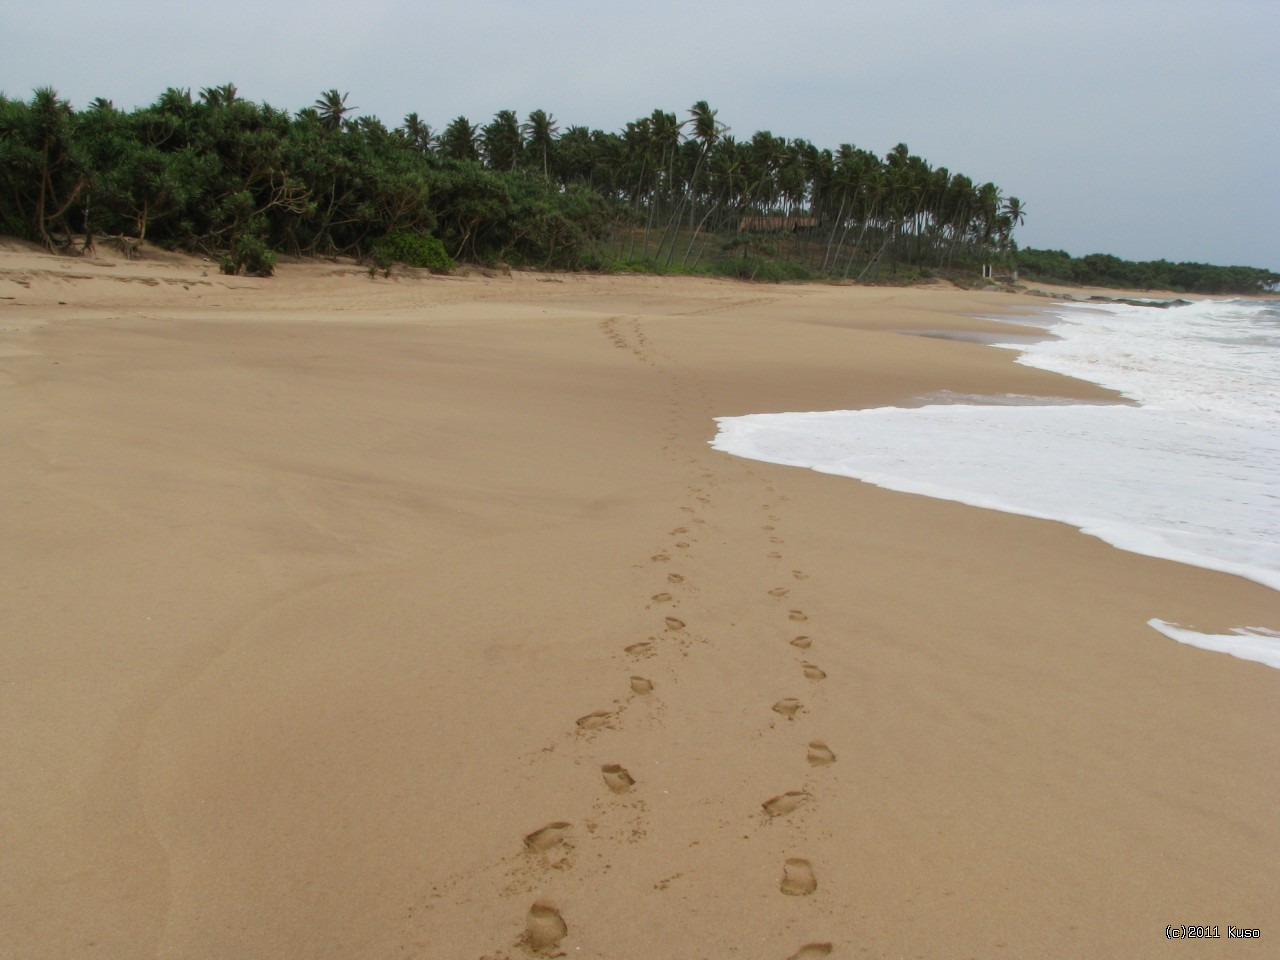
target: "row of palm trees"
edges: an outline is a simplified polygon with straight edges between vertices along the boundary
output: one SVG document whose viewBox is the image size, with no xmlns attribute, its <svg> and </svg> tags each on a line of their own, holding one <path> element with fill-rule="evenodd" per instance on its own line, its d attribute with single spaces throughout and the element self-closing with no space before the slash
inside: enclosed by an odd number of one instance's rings
<svg viewBox="0 0 1280 960">
<path fill-rule="evenodd" d="M 349 95 L 332 88 L 295 114 L 246 101 L 230 83 L 192 93 L 171 87 L 149 106 L 125 113 L 101 98 L 78 112 L 50 90 L 37 91 L 29 103 L 0 97 L 0 229 L 58 246 L 74 235 L 128 235 L 195 249 L 221 249 L 249 235 L 273 249 L 299 253 L 365 253 L 379 238 L 398 232 L 434 233 L 458 259 L 504 258 L 548 265 L 588 266 L 622 262 L 662 269 L 695 269 L 710 263 L 784 261 L 821 275 L 869 278 L 909 265 L 943 267 L 1008 255 L 1026 208 L 993 185 L 929 164 L 901 143 L 883 157 L 846 143 L 833 150 L 760 131 L 738 140 L 705 101 L 695 103 L 684 118 L 660 109 L 612 131 L 560 125 L 546 110 L 534 110 L 522 121 L 513 110 L 501 110 L 485 125 L 459 115 L 439 130 L 412 112 L 394 129 L 348 105 Z"/>
<path fill-rule="evenodd" d="M 934 168 L 900 143 L 883 158 L 847 143 L 831 151 L 803 139 L 788 140 L 763 130 L 739 142 L 705 101 L 698 101 L 684 121 L 661 109 L 628 123 L 616 134 L 574 125 L 561 132 L 553 117 L 539 108 L 522 124 L 512 110 L 502 110 L 484 127 L 460 115 L 438 132 L 411 113 L 397 131 L 419 150 L 454 159 L 478 161 L 495 170 L 530 169 L 562 185 L 586 184 L 630 215 L 619 220 L 616 241 L 625 259 L 685 264 L 712 244 L 710 238 L 740 234 L 743 224 L 774 235 L 773 245 L 810 258 L 817 272 L 846 274 L 858 262 L 861 276 L 885 261 L 945 265 L 1006 256 L 1013 248 L 1013 230 L 1025 221 L 1026 207 L 1016 196 L 1005 197 L 993 182 L 978 183 L 944 167 Z M 341 102 L 337 91 L 329 91 L 316 106 Z"/>
</svg>

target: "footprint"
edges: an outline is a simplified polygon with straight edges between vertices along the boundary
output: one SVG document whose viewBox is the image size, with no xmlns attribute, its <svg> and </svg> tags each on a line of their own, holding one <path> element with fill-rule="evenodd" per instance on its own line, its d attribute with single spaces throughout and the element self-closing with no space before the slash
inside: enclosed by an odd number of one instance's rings
<svg viewBox="0 0 1280 960">
<path fill-rule="evenodd" d="M 690 543 L 685 541 L 682 541 L 675 543 L 675 547 L 682 549 L 687 549 L 690 547 Z"/>
<path fill-rule="evenodd" d="M 810 663 L 803 663 L 803 672 L 805 677 L 810 680 L 821 680 L 826 678 L 826 672 L 815 665 Z"/>
<path fill-rule="evenodd" d="M 653 655 L 653 643 L 648 641 L 643 641 L 629 645 L 624 648 L 624 652 L 637 657 L 647 657 Z"/>
<path fill-rule="evenodd" d="M 655 562 L 665 562 L 670 560 L 670 555 L 663 553 L 657 553 L 659 554 L 652 555 L 650 559 Z"/>
<path fill-rule="evenodd" d="M 667 578 L 670 583 L 676 584 L 684 582 L 685 577 L 677 573 L 668 573 Z"/>
<path fill-rule="evenodd" d="M 653 884 L 653 890 L 667 890 L 673 881 L 683 878 L 683 873 L 676 873 Z"/>
<path fill-rule="evenodd" d="M 788 791 L 761 804 L 765 812 L 770 817 L 776 817 L 791 813 L 801 805 L 811 799 L 811 795 L 803 791 Z"/>
<path fill-rule="evenodd" d="M 776 544 L 781 544 L 786 543 L 784 539 L 777 537 L 770 537 L 769 542 Z"/>
<path fill-rule="evenodd" d="M 793 719 L 797 712 L 802 708 L 802 704 L 798 699 L 792 698 L 785 698 L 776 702 L 771 709 L 775 712 L 789 719 Z"/>
<path fill-rule="evenodd" d="M 832 764 L 836 761 L 836 756 L 824 742 L 820 741 L 813 741 L 808 744 L 807 761 L 814 766 L 820 766 Z"/>
<path fill-rule="evenodd" d="M 670 535 L 679 535 L 683 534 L 688 533 L 688 527 L 678 527 L 670 531 Z"/>
<path fill-rule="evenodd" d="M 782 553 L 776 551 L 772 551 L 766 554 L 767 557 L 773 559 L 782 559 Z"/>
<path fill-rule="evenodd" d="M 630 686 L 633 693 L 644 695 L 651 693 L 653 689 L 653 685 L 651 681 L 645 678 L 638 676 L 632 676 L 630 679 Z"/>
<path fill-rule="evenodd" d="M 788 615 L 790 620 L 798 622 L 808 621 L 807 615 L 800 610 L 796 609 L 791 609 Z"/>
<path fill-rule="evenodd" d="M 529 851 L 539 852 L 548 850 L 564 842 L 571 823 L 563 821 L 557 821 L 548 824 L 524 837 L 524 845 Z"/>
<path fill-rule="evenodd" d="M 651 601 L 657 603 L 662 603 L 669 602 L 673 599 L 670 593 L 663 592 L 654 595 L 651 597 Z"/>
<path fill-rule="evenodd" d="M 777 528 L 772 525 L 764 525 L 760 528 L 764 531 L 773 531 Z"/>
<path fill-rule="evenodd" d="M 777 587 L 767 591 L 768 594 L 776 598 L 780 598 L 784 597 L 789 593 L 789 589 L 784 587 Z"/>
<path fill-rule="evenodd" d="M 831 954 L 833 949 L 832 943 L 827 942 L 822 943 L 812 943 L 802 946 L 798 951 L 786 959 L 788 960 L 818 960 Z"/>
<path fill-rule="evenodd" d="M 608 711 L 597 711 L 576 719 L 576 724 L 578 728 L 585 730 L 598 729 L 610 725 L 613 717 L 612 713 Z"/>
<path fill-rule="evenodd" d="M 817 889 L 817 882 L 810 862 L 804 859 L 796 858 L 790 858 L 785 861 L 780 889 L 783 894 L 791 896 L 804 896 L 812 894 Z"/>
<path fill-rule="evenodd" d="M 802 580 L 807 579 L 809 575 L 801 571 L 797 570 L 792 570 L 791 572 L 793 577 L 797 580 Z"/>
<path fill-rule="evenodd" d="M 560 913 L 554 906 L 546 901 L 540 900 L 532 905 L 527 916 L 525 928 L 525 941 L 534 952 L 545 954 L 553 950 L 567 934 L 567 926 Z"/>
<path fill-rule="evenodd" d="M 673 617 L 667 617 L 663 619 L 668 630 L 676 631 L 683 630 L 686 625 L 683 620 Z"/>
<path fill-rule="evenodd" d="M 790 641 L 790 644 L 800 649 L 808 649 L 811 645 L 812 642 L 810 637 L 806 635 L 801 635 L 794 638 Z"/>
<path fill-rule="evenodd" d="M 635 781 L 625 768 L 617 764 L 607 764 L 601 767 L 604 781 L 610 790 L 616 794 L 626 793 L 634 786 Z"/>
</svg>

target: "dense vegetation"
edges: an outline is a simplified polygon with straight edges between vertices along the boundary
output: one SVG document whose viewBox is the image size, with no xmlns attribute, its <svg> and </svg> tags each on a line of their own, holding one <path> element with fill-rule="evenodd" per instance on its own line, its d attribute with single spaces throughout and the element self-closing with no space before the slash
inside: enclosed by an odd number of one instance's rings
<svg viewBox="0 0 1280 960">
<path fill-rule="evenodd" d="M 1175 263 L 1160 261 L 1130 262 L 1105 254 L 1091 254 L 1077 259 L 1063 251 L 1026 248 L 1017 252 L 1016 259 L 1020 273 L 1029 278 L 1045 281 L 1144 290 L 1157 289 L 1206 294 L 1242 293 L 1260 294 L 1276 290 L 1280 283 L 1280 274 L 1258 268 L 1235 266 L 1223 267 L 1191 262 Z"/>
<path fill-rule="evenodd" d="M 127 248 L 143 241 L 221 256 L 226 270 L 270 274 L 276 253 L 360 256 L 380 264 L 396 258 L 443 269 L 455 259 L 577 268 L 709 271 L 775 279 L 814 275 L 871 278 L 909 263 L 914 270 L 989 260 L 1012 250 L 1012 230 L 1023 218 L 1022 205 L 995 187 L 930 165 L 900 144 L 884 158 L 846 144 L 833 151 L 762 131 L 738 142 L 704 101 L 694 105 L 686 121 L 659 109 L 614 133 L 574 125 L 562 131 L 547 112 L 535 109 L 524 122 L 507 109 L 481 127 L 460 116 L 438 131 L 412 113 L 395 129 L 355 112 L 335 89 L 295 113 L 245 101 L 231 84 L 198 93 L 169 88 L 152 105 L 126 112 L 99 98 L 80 111 L 45 88 L 26 102 L 0 97 L 0 232 L 26 237 L 52 248 L 79 249 L 107 239 Z"/>
<path fill-rule="evenodd" d="M 1277 280 L 1265 271 L 1186 264 L 1130 264 L 1102 255 L 1076 260 L 1054 251 L 1018 251 L 1012 233 L 1026 216 L 1022 202 L 996 187 L 927 163 L 901 143 L 883 157 L 845 143 L 833 150 L 759 131 L 738 141 L 704 100 L 694 104 L 685 120 L 658 109 L 612 133 L 573 125 L 562 131 L 547 112 L 535 109 L 523 122 L 507 109 L 482 126 L 460 116 L 438 131 L 412 113 L 395 130 L 347 106 L 347 95 L 331 90 L 297 113 L 243 100 L 232 84 L 191 92 L 170 87 L 150 106 L 126 112 L 99 98 L 80 111 L 45 88 L 25 102 L 0 96 L 0 232 L 38 241 L 51 249 L 84 250 L 108 239 L 128 252 L 144 241 L 220 257 L 225 271 L 270 275 L 277 254 L 357 256 L 382 269 L 397 261 L 442 271 L 461 261 L 586 269 L 706 272 L 762 279 L 914 277 L 945 269 L 975 272 L 980 263 L 1000 262 L 1042 279 L 1218 292 L 1251 292 Z"/>
</svg>

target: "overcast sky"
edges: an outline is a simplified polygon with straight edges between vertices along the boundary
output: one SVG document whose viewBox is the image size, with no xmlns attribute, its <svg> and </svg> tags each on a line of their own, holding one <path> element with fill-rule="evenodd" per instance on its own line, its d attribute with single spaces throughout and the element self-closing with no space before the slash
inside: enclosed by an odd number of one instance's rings
<svg viewBox="0 0 1280 960">
<path fill-rule="evenodd" d="M 0 92 L 26 100 L 37 86 L 52 86 L 78 108 L 100 95 L 125 108 L 151 103 L 168 86 L 198 89 L 233 81 L 243 97 L 296 111 L 331 87 L 350 94 L 348 103 L 394 127 L 412 110 L 438 128 L 460 114 L 483 123 L 500 109 L 549 111 L 563 128 L 576 123 L 613 131 L 659 107 L 686 117 L 690 104 L 705 98 L 740 140 L 759 129 L 833 148 L 846 141 L 882 155 L 901 141 L 930 163 L 995 184 L 1024 201 L 1029 215 L 1015 236 L 1021 245 L 1120 255 L 1280 268 L 1280 6 L 1276 0 L 1106 0 L 878 0 L 723 0 L 717 4 L 690 0 L 545 0 L 541 2 L 396 0 L 184 3 L 180 0 L 61 1 L 0 0 Z"/>
</svg>

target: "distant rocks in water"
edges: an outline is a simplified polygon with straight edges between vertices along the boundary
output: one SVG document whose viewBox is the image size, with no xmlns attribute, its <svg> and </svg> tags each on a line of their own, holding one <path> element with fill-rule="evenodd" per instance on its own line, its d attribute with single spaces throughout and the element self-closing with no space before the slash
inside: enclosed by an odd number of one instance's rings
<svg viewBox="0 0 1280 960">
<path fill-rule="evenodd" d="M 1113 297 L 1096 294 L 1087 297 L 1077 296 L 1069 293 L 1031 288 L 1017 291 L 1029 296 L 1041 297 L 1050 299 L 1084 303 L 1111 304 L 1121 304 L 1144 307 L 1151 307 L 1165 309 L 1172 307 L 1185 306 L 1194 302 L 1179 298 L 1170 300 L 1143 299 L 1120 297 Z"/>
<path fill-rule="evenodd" d="M 1142 307 L 1154 307 L 1164 309 L 1172 307 L 1189 305 L 1193 302 L 1184 299 L 1162 300 L 1154 300 L 1127 298 L 1116 298 L 1100 295 L 1092 295 L 1087 299 L 1091 302 L 1116 303 Z"/>
<path fill-rule="evenodd" d="M 1131 307 L 1160 307 L 1162 311 L 1170 307 L 1186 307 L 1195 301 L 1188 300 L 1140 300 L 1134 297 L 1108 297 L 1101 293 L 1095 293 L 1088 297 L 1079 297 L 1074 294 L 1057 291 L 1041 291 L 1041 289 L 1031 288 L 1017 291 L 1029 297 L 1043 297 L 1049 300 L 1064 300 L 1076 303 L 1124 303 Z"/>
</svg>

